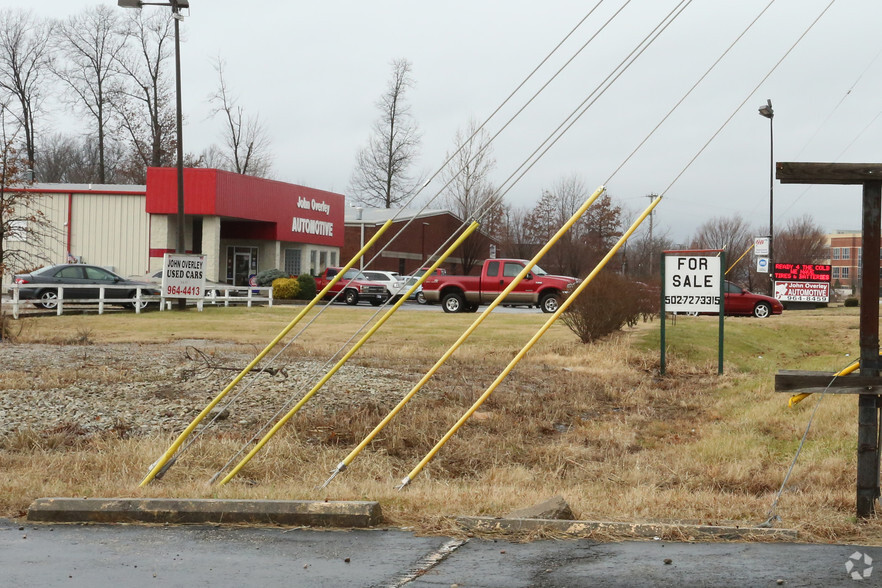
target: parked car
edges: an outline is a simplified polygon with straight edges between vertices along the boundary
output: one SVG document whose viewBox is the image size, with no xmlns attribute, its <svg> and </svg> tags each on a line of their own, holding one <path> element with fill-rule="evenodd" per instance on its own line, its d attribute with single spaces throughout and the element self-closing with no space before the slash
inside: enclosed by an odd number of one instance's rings
<svg viewBox="0 0 882 588">
<path fill-rule="evenodd" d="M 381 306 L 388 298 L 388 293 L 385 284 L 369 280 L 358 270 L 351 267 L 334 285 L 326 295 L 326 298 L 331 298 L 341 293 L 339 299 L 349 305 L 356 305 L 360 300 L 365 300 L 374 306 Z M 322 291 L 343 268 L 337 267 L 327 267 L 320 275 L 315 278 L 317 290 Z"/>
<path fill-rule="evenodd" d="M 64 291 L 65 300 L 90 301 L 98 301 L 100 294 L 100 287 L 104 285 L 104 299 L 132 299 L 136 297 L 137 289 L 141 287 L 141 296 L 159 296 L 160 292 L 154 285 L 148 282 L 127 279 L 99 266 L 83 264 L 61 264 L 42 268 L 26 274 L 18 274 L 13 277 L 13 282 L 19 285 L 19 299 L 34 299 L 40 301 L 35 303 L 49 310 L 58 307 L 58 286 L 75 285 L 93 285 L 89 288 L 72 288 Z M 143 308 L 147 305 L 147 301 L 119 303 Z"/>
<path fill-rule="evenodd" d="M 382 283 L 386 286 L 387 292 L 389 297 L 395 300 L 401 295 L 406 292 L 405 282 L 405 278 L 396 272 L 373 270 L 362 270 L 363 275 L 369 280 Z"/>
<path fill-rule="evenodd" d="M 520 259 L 494 259 L 485 260 L 480 275 L 432 275 L 423 283 L 423 291 L 428 303 L 441 303 L 444 312 L 476 312 L 480 304 L 488 304 L 495 300 L 524 268 L 528 262 Z M 572 277 L 550 275 L 535 264 L 532 269 L 520 283 L 508 294 L 503 303 L 510 305 L 538 306 L 544 313 L 552 313 L 556 311 L 562 298 L 570 293 L 581 280 Z"/>
<path fill-rule="evenodd" d="M 766 318 L 774 314 L 783 314 L 783 304 L 773 297 L 753 293 L 727 280 L 724 285 L 724 314 L 729 315 L 752 316 L 759 318 Z"/>
<path fill-rule="evenodd" d="M 422 285 L 421 285 L 409 296 L 408 300 L 414 300 L 420 304 L 427 304 L 428 302 L 423 294 Z M 419 280 L 420 276 L 411 275 L 406 277 L 404 289 L 406 291 L 408 290 Z"/>
</svg>

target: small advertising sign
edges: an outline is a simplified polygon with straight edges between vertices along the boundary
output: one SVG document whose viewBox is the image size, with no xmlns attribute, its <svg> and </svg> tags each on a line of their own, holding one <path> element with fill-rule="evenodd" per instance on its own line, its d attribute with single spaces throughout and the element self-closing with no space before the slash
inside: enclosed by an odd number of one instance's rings
<svg viewBox="0 0 882 588">
<path fill-rule="evenodd" d="M 769 259 L 766 257 L 758 257 L 757 260 L 757 273 L 769 273 Z"/>
<path fill-rule="evenodd" d="M 830 284 L 822 282 L 795 282 L 793 281 L 783 282 L 775 281 L 775 298 L 783 302 L 829 302 L 829 294 Z"/>
<path fill-rule="evenodd" d="M 162 297 L 171 298 L 190 298 L 201 299 L 205 292 L 205 255 L 183 254 L 176 254 L 168 253 L 164 255 L 162 278 Z"/>
<path fill-rule="evenodd" d="M 664 301 L 666 311 L 679 313 L 700 312 L 716 313 L 720 311 L 720 291 L 721 267 L 720 258 L 715 256 L 681 256 L 665 255 L 664 260 L 665 266 Z"/>
<path fill-rule="evenodd" d="M 769 256 L 769 241 L 770 241 L 768 237 L 756 237 L 754 240 L 754 254 L 758 256 Z"/>
</svg>

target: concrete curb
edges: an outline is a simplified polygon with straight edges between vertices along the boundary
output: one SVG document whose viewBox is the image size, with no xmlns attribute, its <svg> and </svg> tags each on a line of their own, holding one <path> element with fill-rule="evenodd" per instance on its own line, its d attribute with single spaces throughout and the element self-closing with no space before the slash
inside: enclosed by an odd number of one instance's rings
<svg viewBox="0 0 882 588">
<path fill-rule="evenodd" d="M 379 503 L 371 501 L 243 500 L 199 499 L 75 498 L 56 498 L 36 499 L 29 508 L 27 517 L 28 521 L 116 523 L 132 522 L 155 523 L 241 523 L 274 524 L 298 526 L 361 528 L 374 526 L 383 522 Z"/>
<path fill-rule="evenodd" d="M 606 533 L 630 537 L 659 538 L 678 541 L 708 539 L 745 540 L 750 539 L 763 539 L 789 541 L 796 540 L 798 533 L 794 530 L 751 527 L 718 526 L 679 524 L 626 523 L 540 519 L 504 519 L 488 517 L 457 517 L 456 522 L 466 530 L 478 532 L 501 532 L 505 533 L 529 531 L 547 531 L 576 536 L 587 536 L 595 532 Z"/>
</svg>

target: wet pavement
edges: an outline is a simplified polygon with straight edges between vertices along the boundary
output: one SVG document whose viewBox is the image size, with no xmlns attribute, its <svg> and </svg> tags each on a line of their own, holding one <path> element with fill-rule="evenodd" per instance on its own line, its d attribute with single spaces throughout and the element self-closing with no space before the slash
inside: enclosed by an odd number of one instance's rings
<svg viewBox="0 0 882 588">
<path fill-rule="evenodd" d="M 661 541 L 598 543 L 587 540 L 537 541 L 526 544 L 473 538 L 465 541 L 443 537 L 418 537 L 403 529 L 339 531 L 211 526 L 53 525 L 0 520 L 0 585 L 5 586 L 351 586 L 464 587 L 688 586 L 882 586 L 882 569 L 875 570 L 875 560 L 882 562 L 882 547 L 785 543 L 680 543 Z"/>
</svg>

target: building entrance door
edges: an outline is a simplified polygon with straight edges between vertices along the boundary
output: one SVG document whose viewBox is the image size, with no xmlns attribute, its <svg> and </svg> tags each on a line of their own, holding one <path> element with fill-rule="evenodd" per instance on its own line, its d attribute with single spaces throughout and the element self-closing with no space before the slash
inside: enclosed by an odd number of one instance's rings
<svg viewBox="0 0 882 588">
<path fill-rule="evenodd" d="M 233 285 L 240 286 L 248 286 L 249 277 L 252 273 L 251 268 L 251 257 L 250 253 L 236 252 L 234 258 L 234 265 L 233 272 L 234 280 Z"/>
</svg>

